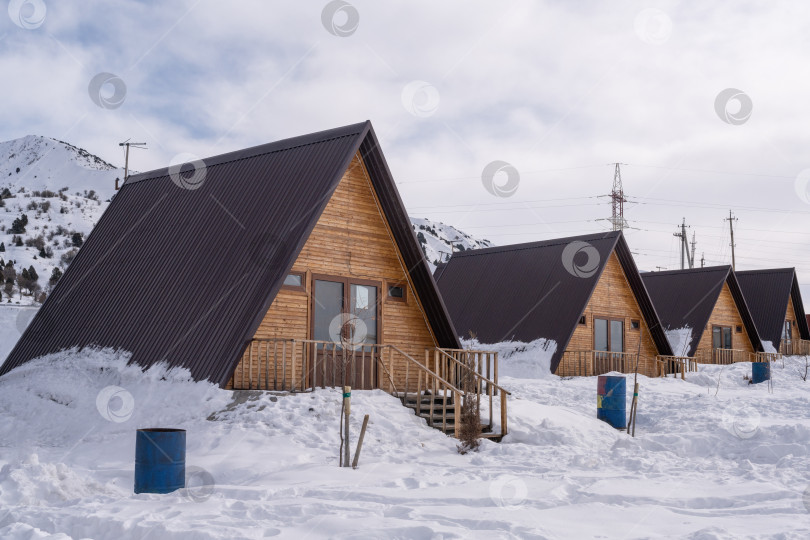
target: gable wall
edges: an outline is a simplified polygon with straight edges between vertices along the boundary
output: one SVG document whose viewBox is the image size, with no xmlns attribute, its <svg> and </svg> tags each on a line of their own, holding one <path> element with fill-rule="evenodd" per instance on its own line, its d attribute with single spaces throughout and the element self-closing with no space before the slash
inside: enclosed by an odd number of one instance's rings
<svg viewBox="0 0 810 540">
<path fill-rule="evenodd" d="M 437 346 L 398 255 L 398 251 L 379 209 L 365 168 L 358 153 L 348 168 L 294 264 L 291 271 L 306 273 L 306 291 L 281 289 L 255 333 L 255 339 L 282 338 L 311 339 L 311 294 L 314 274 L 345 277 L 379 282 L 378 299 L 381 304 L 381 319 L 378 323 L 378 342 L 395 345 L 418 361 L 424 363 L 425 349 Z M 252 361 L 248 361 L 248 350 L 233 374 L 237 381 L 264 381 L 264 368 L 257 351 Z M 386 282 L 407 284 L 407 302 L 385 301 Z M 402 358 L 394 364 L 395 382 L 404 381 L 406 361 Z M 299 354 L 296 371 L 299 381 L 302 367 Z M 285 372 L 288 385 L 292 375 L 290 364 Z"/>
<path fill-rule="evenodd" d="M 641 356 L 639 360 L 639 373 L 652 375 L 654 371 L 654 358 L 658 353 L 640 309 L 638 303 L 615 253 L 611 253 L 610 257 L 585 309 L 586 325 L 578 325 L 565 351 L 592 350 L 594 346 L 593 337 L 593 318 L 619 318 L 624 320 L 625 352 L 634 354 L 638 351 L 639 339 L 641 339 Z M 565 376 L 574 373 L 573 359 L 571 354 L 566 354 L 556 372 L 558 375 Z M 640 320 L 640 330 L 631 330 L 631 320 Z M 591 371 L 593 366 L 589 365 Z"/>
<path fill-rule="evenodd" d="M 738 350 L 749 352 L 755 352 L 745 327 L 727 283 L 723 283 L 723 287 L 699 342 L 697 350 L 712 350 L 712 325 L 728 326 L 732 326 L 732 348 Z M 737 326 L 742 327 L 742 332 L 738 334 L 736 330 Z"/>
</svg>

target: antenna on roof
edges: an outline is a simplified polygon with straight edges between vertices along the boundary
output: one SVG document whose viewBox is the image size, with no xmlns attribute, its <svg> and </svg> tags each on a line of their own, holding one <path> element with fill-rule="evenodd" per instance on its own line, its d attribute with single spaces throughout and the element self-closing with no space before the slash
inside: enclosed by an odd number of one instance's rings
<svg viewBox="0 0 810 540">
<path fill-rule="evenodd" d="M 131 143 L 129 138 L 118 145 L 122 147 L 126 147 L 125 160 L 124 182 L 126 182 L 128 178 L 129 174 L 128 166 L 129 154 L 130 147 L 142 149 L 147 149 L 146 144 L 148 143 Z M 119 179 L 116 177 L 115 188 L 116 191 L 120 189 L 119 183 Z"/>
</svg>

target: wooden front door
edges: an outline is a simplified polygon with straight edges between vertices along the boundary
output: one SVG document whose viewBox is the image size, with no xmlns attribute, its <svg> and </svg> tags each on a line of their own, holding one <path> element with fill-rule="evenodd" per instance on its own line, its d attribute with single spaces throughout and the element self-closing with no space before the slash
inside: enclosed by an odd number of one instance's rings
<svg viewBox="0 0 810 540">
<path fill-rule="evenodd" d="M 357 389 L 372 389 L 377 387 L 378 335 L 379 294 L 380 288 L 378 283 L 326 276 L 314 278 L 312 302 L 313 324 L 313 340 L 329 342 L 318 346 L 318 364 L 315 370 L 313 383 L 317 386 L 350 386 Z"/>
</svg>

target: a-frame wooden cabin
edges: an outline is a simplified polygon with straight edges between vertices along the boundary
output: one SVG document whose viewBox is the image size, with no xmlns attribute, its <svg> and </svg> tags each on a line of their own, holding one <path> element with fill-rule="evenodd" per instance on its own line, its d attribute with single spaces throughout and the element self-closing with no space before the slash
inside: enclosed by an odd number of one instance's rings
<svg viewBox="0 0 810 540">
<path fill-rule="evenodd" d="M 560 376 L 601 374 L 612 371 L 634 372 L 638 363 L 639 373 L 652 376 L 659 372 L 657 359 L 672 353 L 652 303 L 641 280 L 630 251 L 621 232 L 604 233 L 454 253 L 447 263 L 440 266 L 435 273 L 436 280 L 456 328 L 465 334 L 473 334 L 482 343 L 513 341 L 529 342 L 542 338 L 555 341 L 557 348 L 551 360 L 550 370 Z"/>
<path fill-rule="evenodd" d="M 805 355 L 810 354 L 810 332 L 805 315 L 800 289 L 794 268 L 742 271 L 735 272 L 737 278 L 762 340 L 770 342 L 779 353 L 788 355 L 799 354 Z"/>
<path fill-rule="evenodd" d="M 439 413 L 444 431 L 454 430 L 452 409 L 448 426 L 447 406 L 457 407 L 463 393 L 486 391 L 505 401 L 507 393 L 485 376 L 497 372 L 497 355 L 462 350 L 369 121 L 209 158 L 177 170 L 163 169 L 129 177 L 0 370 L 0 375 L 36 357 L 71 347 L 110 347 L 131 352 L 132 361 L 146 368 L 159 362 L 188 369 L 194 379 L 210 381 L 234 389 L 306 390 L 318 386 L 349 386 L 362 389 L 384 388 L 421 413 L 423 400 L 413 395 L 444 395 L 441 412 L 431 398 L 427 420 L 434 424 Z M 506 428 L 506 402 L 500 407 L 502 435 Z"/>
<path fill-rule="evenodd" d="M 681 356 L 694 357 L 698 363 L 719 363 L 724 364 L 743 361 L 753 361 L 763 349 L 758 332 L 739 284 L 730 265 L 680 270 L 642 273 L 642 278 L 664 326 L 669 334 L 675 354 Z"/>
</svg>

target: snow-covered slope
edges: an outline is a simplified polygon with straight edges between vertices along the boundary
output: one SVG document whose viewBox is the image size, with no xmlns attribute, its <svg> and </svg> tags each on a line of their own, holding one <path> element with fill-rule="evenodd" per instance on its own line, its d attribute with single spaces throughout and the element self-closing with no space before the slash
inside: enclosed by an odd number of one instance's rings
<svg viewBox="0 0 810 540">
<path fill-rule="evenodd" d="M 12 190 L 22 187 L 30 191 L 46 189 L 57 193 L 62 187 L 68 187 L 70 193 L 96 192 L 101 200 L 108 200 L 114 193 L 115 177 L 123 177 L 123 171 L 85 150 L 64 142 L 41 136 L 30 135 L 22 138 L 0 143 L 0 185 L 11 186 Z"/>
<path fill-rule="evenodd" d="M 49 290 L 49 282 L 55 267 L 62 273 L 78 248 L 101 216 L 114 192 L 115 178 L 123 176 L 123 171 L 84 150 L 64 142 L 37 136 L 28 136 L 0 144 L 0 216 L 0 257 L 4 264 L 12 261 L 16 275 L 33 267 L 38 278 L 37 283 L 43 293 Z M 32 294 L 15 283 L 10 289 L 4 282 L 0 287 L 1 302 L 24 305 L 37 304 L 41 297 L 40 293 Z M 14 228 L 14 221 L 23 219 L 28 222 L 21 227 Z"/>
<path fill-rule="evenodd" d="M 493 245 L 490 241 L 477 239 L 452 226 L 422 218 L 411 218 L 411 222 L 432 271 L 439 262 L 445 262 L 453 252 L 490 247 Z"/>
</svg>

